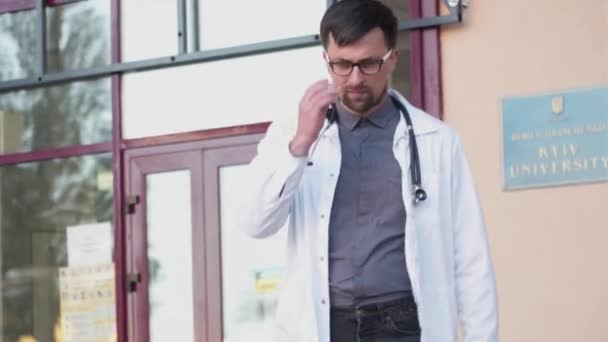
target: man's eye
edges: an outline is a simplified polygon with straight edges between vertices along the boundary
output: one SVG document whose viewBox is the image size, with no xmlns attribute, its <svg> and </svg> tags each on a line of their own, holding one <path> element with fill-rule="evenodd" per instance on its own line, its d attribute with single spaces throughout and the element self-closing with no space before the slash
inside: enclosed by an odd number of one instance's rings
<svg viewBox="0 0 608 342">
<path fill-rule="evenodd" d="M 342 62 L 334 62 L 334 66 L 340 68 L 350 68 L 352 64 L 349 62 L 345 62 L 346 61 Z"/>
<path fill-rule="evenodd" d="M 365 68 L 366 67 L 370 67 L 378 65 L 379 61 L 377 60 L 371 59 L 369 60 L 364 60 L 360 62 L 359 63 L 360 66 Z"/>
</svg>

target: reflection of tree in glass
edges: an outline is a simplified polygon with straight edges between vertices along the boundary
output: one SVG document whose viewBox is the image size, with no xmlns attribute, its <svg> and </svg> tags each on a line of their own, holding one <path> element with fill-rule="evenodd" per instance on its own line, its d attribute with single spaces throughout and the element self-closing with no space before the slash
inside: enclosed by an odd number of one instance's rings
<svg viewBox="0 0 608 342">
<path fill-rule="evenodd" d="M 22 115 L 23 129 L 20 150 L 33 150 L 59 146 L 85 144 L 111 140 L 110 83 L 108 79 L 94 81 L 73 83 L 40 89 L 0 94 L 0 111 Z M 78 4 L 59 6 L 47 10 L 47 65 L 49 72 L 53 72 L 104 65 L 109 62 L 109 19 L 98 14 L 95 5 L 106 1 L 94 1 Z M 32 75 L 36 65 L 35 34 L 36 18 L 30 11 L 0 16 L 0 35 L 6 42 L 0 44 L 8 49 L 0 60 L 0 79 L 6 79 L 9 74 Z"/>
<path fill-rule="evenodd" d="M 161 272 L 161 263 L 157 260 L 149 257 L 148 262 L 149 282 L 149 286 L 152 287 L 156 282 L 165 278 L 167 276 Z M 159 300 L 154 298 L 150 295 L 149 302 L 149 307 L 150 315 L 153 315 L 159 306 Z M 148 248 L 151 248 L 150 244 Z"/>
<path fill-rule="evenodd" d="M 21 335 L 33 334 L 39 341 L 53 341 L 52 327 L 59 314 L 59 301 L 56 267 L 66 266 L 65 227 L 82 223 L 108 221 L 112 220 L 112 190 L 98 190 L 97 176 L 99 171 L 112 172 L 112 163 L 109 155 L 102 155 L 0 167 L 0 185 L 2 222 L 0 223 L 2 246 L 2 314 L 4 341 L 15 341 Z M 21 123 L 12 128 L 18 128 L 16 149 L 0 153 L 34 150 L 107 141 L 111 140 L 110 84 L 108 79 L 52 86 L 47 88 L 0 94 L 0 115 L 7 113 L 15 114 Z M 103 65 L 109 62 L 109 17 L 100 14 L 97 6 L 108 1 L 89 1 L 47 9 L 48 51 L 48 72 Z M 35 39 L 35 12 L 27 11 L 18 13 L 0 15 L 0 80 L 18 77 L 32 76 L 36 66 Z M 34 264 L 33 235 L 42 232 L 47 233 L 49 254 L 52 258 L 41 264 Z M 10 131 L 10 121 L 8 126 L 3 132 Z M 0 139 L 9 139 L 8 134 Z"/>
</svg>

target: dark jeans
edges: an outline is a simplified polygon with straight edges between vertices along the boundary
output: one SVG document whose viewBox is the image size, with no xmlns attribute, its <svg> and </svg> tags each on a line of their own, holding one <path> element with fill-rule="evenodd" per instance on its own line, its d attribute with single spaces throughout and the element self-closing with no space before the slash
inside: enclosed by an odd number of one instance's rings
<svg viewBox="0 0 608 342">
<path fill-rule="evenodd" d="M 420 330 L 416 306 L 412 295 L 398 300 L 383 303 L 371 304 L 349 308 L 331 308 L 330 326 L 331 342 L 420 342 Z"/>
</svg>

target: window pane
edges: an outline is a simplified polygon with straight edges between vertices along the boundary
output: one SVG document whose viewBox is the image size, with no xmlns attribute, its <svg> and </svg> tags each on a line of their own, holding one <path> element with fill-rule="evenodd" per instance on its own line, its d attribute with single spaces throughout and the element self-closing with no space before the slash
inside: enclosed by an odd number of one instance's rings
<svg viewBox="0 0 608 342">
<path fill-rule="evenodd" d="M 307 35 L 318 34 L 320 21 L 327 6 L 327 0 L 288 1 L 282 0 L 268 0 L 260 1 L 242 0 L 236 1 L 214 0 L 199 0 L 199 15 L 200 29 L 199 42 L 201 50 L 218 48 L 293 37 Z"/>
<path fill-rule="evenodd" d="M 0 229 L 1 250 L 0 254 L 2 293 L 0 300 L 3 341 L 16 341 L 27 336 L 35 337 L 37 341 L 61 341 L 54 338 L 54 330 L 60 326 L 60 304 L 58 273 L 60 267 L 66 267 L 73 251 L 72 246 L 68 247 L 68 227 L 84 224 L 105 223 L 106 228 L 112 220 L 112 160 L 110 154 L 96 155 L 0 167 L 0 192 L 1 196 Z M 102 253 L 109 258 L 113 253 L 105 249 Z M 99 229 L 99 233 L 108 233 Z M 102 262 L 111 263 L 111 259 Z"/>
<path fill-rule="evenodd" d="M 396 89 L 409 99 L 411 95 L 411 91 L 412 87 L 411 82 L 411 70 L 410 62 L 411 54 L 409 34 L 408 32 L 400 32 L 399 34 L 397 46 L 400 54 L 400 57 L 391 80 L 391 86 Z M 410 0 L 379 0 L 383 3 L 391 8 L 400 21 L 410 19 Z"/>
<path fill-rule="evenodd" d="M 398 39 L 397 47 L 400 54 L 397 64 L 391 79 L 391 86 L 403 94 L 406 98 L 410 98 L 412 92 L 411 69 L 411 63 L 410 32 L 400 32 Z"/>
<path fill-rule="evenodd" d="M 248 124 L 272 120 L 277 117 L 297 113 L 299 101 L 306 88 L 316 80 L 328 77 L 320 47 L 314 47 L 241 58 L 125 75 L 123 79 L 123 120 L 125 138 L 133 138 Z"/>
<path fill-rule="evenodd" d="M 23 78 L 33 75 L 36 68 L 36 20 L 35 11 L 30 10 L 11 13 L 0 14 L 0 81 Z"/>
<path fill-rule="evenodd" d="M 392 9 L 399 20 L 405 20 L 410 18 L 410 6 L 411 0 L 381 0 L 379 1 L 388 6 Z"/>
<path fill-rule="evenodd" d="M 156 342 L 175 341 L 186 342 L 194 341 L 192 258 L 192 232 L 191 189 L 190 174 L 188 170 L 152 174 L 146 177 L 147 191 L 146 197 L 147 231 L 149 286 L 149 310 L 150 342 Z"/>
<path fill-rule="evenodd" d="M 110 0 L 89 0 L 70 4 L 50 7 L 46 9 L 47 33 L 47 71 L 52 72 L 101 66 L 109 64 L 111 60 Z"/>
<path fill-rule="evenodd" d="M 78 82 L 31 90 L 24 90 L 0 94 L 0 154 L 29 151 L 64 146 L 97 143 L 111 140 L 111 87 L 110 78 L 93 81 Z"/>
<path fill-rule="evenodd" d="M 131 61 L 177 54 L 178 49 L 177 0 L 129 0 L 121 2 L 121 52 L 123 61 Z"/>
<path fill-rule="evenodd" d="M 262 341 L 272 341 L 271 335 L 273 328 L 271 323 L 275 313 L 279 288 L 285 268 L 285 251 L 287 243 L 286 239 L 287 227 L 282 228 L 276 235 L 263 239 L 255 239 L 247 237 L 240 228 L 238 215 L 234 215 L 247 206 L 246 199 L 240 192 L 233 189 L 245 189 L 250 171 L 247 165 L 220 167 L 219 185 L 220 189 L 220 220 L 222 248 L 222 293 L 224 341 L 237 342 Z"/>
</svg>

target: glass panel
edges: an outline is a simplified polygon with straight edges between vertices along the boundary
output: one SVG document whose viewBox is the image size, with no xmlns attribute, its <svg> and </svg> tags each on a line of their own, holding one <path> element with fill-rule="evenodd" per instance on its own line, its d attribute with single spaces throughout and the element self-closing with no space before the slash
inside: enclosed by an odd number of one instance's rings
<svg viewBox="0 0 608 342">
<path fill-rule="evenodd" d="M 135 138 L 247 124 L 273 120 L 276 117 L 295 114 L 301 97 L 308 86 L 319 79 L 328 77 L 320 46 L 248 57 L 125 75 L 123 79 L 123 122 L 125 138 Z"/>
<path fill-rule="evenodd" d="M 32 75 L 36 69 L 36 24 L 36 20 L 35 11 L 30 10 L 11 13 L 5 13 L 0 15 L 0 81 L 23 78 Z"/>
<path fill-rule="evenodd" d="M 32 341 L 28 336 L 38 341 L 63 341 L 56 335 L 60 329 L 60 305 L 58 267 L 73 266 L 73 253 L 78 251 L 77 245 L 67 240 L 73 238 L 72 226 L 94 223 L 104 223 L 94 226 L 93 234 L 104 235 L 106 243 L 104 249 L 98 251 L 104 258 L 98 262 L 111 263 L 112 243 L 111 231 L 113 194 L 112 189 L 112 160 L 110 154 L 95 155 L 0 167 L 0 231 L 1 249 L 0 254 L 2 293 L 0 300 L 0 310 L 3 341 Z"/>
<path fill-rule="evenodd" d="M 247 204 L 237 189 L 244 189 L 247 181 L 249 169 L 247 165 L 221 167 L 219 180 L 220 190 L 220 216 L 222 259 L 222 292 L 224 341 L 236 342 L 263 341 L 270 341 L 273 328 L 271 322 L 275 312 L 279 289 L 285 267 L 285 253 L 287 228 L 281 229 L 276 235 L 263 239 L 253 239 L 246 236 L 240 228 L 237 215 Z"/>
<path fill-rule="evenodd" d="M 410 62 L 411 54 L 409 34 L 408 32 L 399 32 L 397 47 L 400 53 L 400 57 L 391 80 L 391 86 L 403 94 L 406 98 L 410 98 L 412 85 L 411 84 Z M 391 8 L 400 21 L 410 19 L 410 5 L 411 1 L 407 0 L 379 0 L 383 3 Z"/>
<path fill-rule="evenodd" d="M 47 71 L 56 72 L 71 69 L 78 69 L 102 66 L 111 63 L 111 48 L 110 9 L 111 1 L 105 0 L 89 0 L 75 3 L 47 8 Z"/>
<path fill-rule="evenodd" d="M 177 0 L 130 0 L 121 2 L 121 52 L 123 61 L 130 61 L 165 56 L 174 55 L 178 53 L 177 16 Z"/>
<path fill-rule="evenodd" d="M 410 36 L 409 32 L 400 32 L 398 39 L 397 46 L 400 55 L 395 69 L 391 78 L 391 86 L 397 90 L 407 98 L 409 99 L 412 91 L 411 70 L 411 59 Z"/>
<path fill-rule="evenodd" d="M 194 341 L 192 258 L 192 224 L 190 171 L 181 171 L 153 174 L 147 176 L 147 198 L 146 202 L 147 222 L 147 234 L 149 273 L 150 341 L 164 342 L 169 341 Z"/>
<path fill-rule="evenodd" d="M 288 1 L 278 0 L 253 1 L 249 0 L 232 1 L 218 0 L 199 0 L 199 15 L 200 29 L 199 42 L 201 50 L 218 48 L 300 36 L 317 34 L 319 30 L 319 24 L 322 16 L 326 10 L 327 0 Z"/>
<path fill-rule="evenodd" d="M 97 81 L 78 82 L 31 90 L 24 90 L 0 94 L 0 154 L 21 152 L 65 146 L 97 143 L 111 140 L 111 86 L 110 79 L 102 79 Z"/>
<path fill-rule="evenodd" d="M 394 12 L 397 17 L 400 21 L 405 20 L 410 18 L 410 6 L 411 0 L 379 0 L 384 4 L 390 7 Z"/>
</svg>

